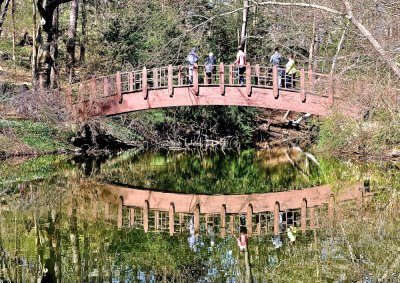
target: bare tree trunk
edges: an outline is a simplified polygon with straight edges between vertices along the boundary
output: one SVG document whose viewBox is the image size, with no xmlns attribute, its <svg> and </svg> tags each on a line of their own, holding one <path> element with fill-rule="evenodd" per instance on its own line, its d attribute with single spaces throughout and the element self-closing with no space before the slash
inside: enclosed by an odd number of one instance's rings
<svg viewBox="0 0 400 283">
<path fill-rule="evenodd" d="M 84 63 L 85 59 L 85 55 L 87 39 L 86 33 L 87 19 L 86 4 L 86 0 L 82 0 L 81 9 L 81 18 L 82 16 L 81 23 L 81 28 L 82 32 L 80 42 L 80 56 L 79 60 L 81 64 Z"/>
<path fill-rule="evenodd" d="M 74 75 L 75 57 L 75 43 L 77 26 L 78 14 L 79 0 L 72 0 L 70 14 L 70 19 L 68 35 L 67 46 L 66 45 L 67 53 L 67 59 L 66 70 L 69 77 L 69 83 L 71 83 L 73 79 Z"/>
<path fill-rule="evenodd" d="M 244 0 L 243 3 L 243 13 L 242 26 L 241 31 L 240 44 L 243 48 L 244 50 L 246 47 L 247 31 L 248 21 L 249 3 L 249 1 L 248 0 Z"/>
<path fill-rule="evenodd" d="M 0 21 L 0 37 L 2 33 L 2 28 L 5 18 L 8 8 L 9 4 L 10 4 L 10 0 L 6 0 L 4 8 L 2 14 L 1 12 Z"/>
<path fill-rule="evenodd" d="M 11 7 L 12 26 L 13 30 L 12 43 L 12 52 L 13 66 L 15 70 L 16 56 L 16 52 L 15 48 L 16 44 L 16 34 L 15 17 L 15 11 L 16 9 L 15 0 L 12 0 Z"/>
<path fill-rule="evenodd" d="M 50 49 L 54 41 L 54 37 L 53 16 L 55 10 L 59 5 L 63 3 L 69 2 L 72 0 L 55 0 L 51 1 L 37 0 L 37 8 L 40 14 L 41 18 L 41 25 L 38 31 L 37 41 L 38 49 L 38 58 L 37 62 L 38 86 L 41 90 L 46 89 L 50 86 L 50 74 L 54 63 L 54 59 L 51 55 Z"/>
<path fill-rule="evenodd" d="M 338 45 L 337 48 L 335 55 L 333 59 L 331 69 L 330 74 L 333 74 L 336 66 L 336 62 L 343 44 L 348 27 L 350 22 L 348 21 L 346 24 L 345 28 L 344 28 Z"/>
<path fill-rule="evenodd" d="M 50 54 L 54 61 L 54 62 L 51 69 L 50 78 L 50 89 L 54 89 L 58 88 L 59 84 L 58 82 L 59 78 L 59 71 L 57 62 L 59 53 L 58 50 L 58 32 L 59 12 L 59 8 L 57 7 L 54 14 L 52 19 L 53 31 L 54 32 L 52 44 L 50 46 Z"/>
<path fill-rule="evenodd" d="M 33 26 L 32 30 L 33 38 L 31 63 L 32 87 L 32 88 L 34 92 L 37 86 L 37 81 L 36 79 L 38 75 L 37 72 L 37 51 L 38 51 L 36 42 L 37 32 L 37 27 L 36 4 L 36 0 L 32 0 L 32 18 Z"/>
</svg>

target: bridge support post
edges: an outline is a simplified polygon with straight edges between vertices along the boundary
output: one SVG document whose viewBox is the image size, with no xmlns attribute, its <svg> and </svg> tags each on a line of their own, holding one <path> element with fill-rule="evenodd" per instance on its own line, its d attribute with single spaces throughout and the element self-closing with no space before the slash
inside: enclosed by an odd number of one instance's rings
<svg viewBox="0 0 400 283">
<path fill-rule="evenodd" d="M 148 96 L 148 89 L 147 72 L 147 68 L 145 67 L 143 67 L 142 78 L 142 93 L 145 100 L 147 100 Z"/>
<path fill-rule="evenodd" d="M 304 104 L 306 102 L 306 98 L 305 85 L 305 72 L 304 68 L 301 68 L 300 73 L 300 94 L 301 100 Z"/>
<path fill-rule="evenodd" d="M 180 64 L 178 67 L 178 86 L 181 86 L 183 81 L 182 74 L 182 67 Z"/>
<path fill-rule="evenodd" d="M 232 65 L 229 65 L 229 84 L 232 85 L 234 84 L 234 65 L 230 64 Z"/>
<path fill-rule="evenodd" d="M 121 229 L 123 225 L 123 197 L 121 196 L 119 197 L 118 208 L 117 225 L 118 229 Z"/>
<path fill-rule="evenodd" d="M 304 233 L 306 232 L 307 224 L 307 202 L 306 198 L 303 198 L 301 206 L 301 229 L 302 233 Z"/>
<path fill-rule="evenodd" d="M 199 82 L 198 69 L 198 65 L 196 64 L 194 64 L 193 71 L 193 89 L 194 93 L 196 96 L 199 95 Z"/>
<path fill-rule="evenodd" d="M 221 220 L 220 235 L 223 239 L 226 235 L 226 206 L 224 203 L 221 208 L 221 215 L 220 213 Z"/>
<path fill-rule="evenodd" d="M 122 97 L 122 92 L 121 79 L 121 75 L 119 71 L 116 74 L 116 91 L 118 99 L 118 102 L 121 103 L 122 103 L 123 98 Z"/>
<path fill-rule="evenodd" d="M 219 68 L 220 80 L 219 82 L 220 86 L 220 94 L 223 96 L 225 93 L 225 84 L 224 69 L 224 65 L 221 61 Z"/>
<path fill-rule="evenodd" d="M 277 236 L 279 235 L 279 215 L 280 207 L 279 202 L 276 202 L 274 206 L 274 235 Z"/>
<path fill-rule="evenodd" d="M 169 232 L 170 236 L 173 236 L 174 234 L 174 218 L 175 208 L 174 203 L 171 202 L 170 204 L 169 213 Z"/>
<path fill-rule="evenodd" d="M 109 81 L 108 77 L 105 77 L 103 80 L 103 93 L 105 97 L 108 97 L 109 95 Z"/>
<path fill-rule="evenodd" d="M 279 80 L 278 73 L 278 66 L 274 64 L 272 72 L 273 76 L 273 94 L 276 100 L 277 98 L 278 100 L 279 92 L 279 83 L 281 83 L 277 80 Z"/>
<path fill-rule="evenodd" d="M 251 66 L 252 65 L 248 64 L 246 66 L 246 94 L 250 97 L 252 93 L 251 76 Z"/>
<path fill-rule="evenodd" d="M 96 100 L 97 94 L 96 80 L 96 76 L 92 76 L 91 81 L 91 86 L 90 97 L 90 101 L 91 103 Z"/>
<path fill-rule="evenodd" d="M 199 234 L 200 230 L 200 205 L 198 204 L 195 205 L 194 214 L 194 225 L 195 233 L 198 234 Z"/>
<path fill-rule="evenodd" d="M 252 235 L 253 231 L 253 223 L 252 219 L 253 213 L 253 208 L 251 204 L 248 204 L 246 216 L 246 221 L 247 235 L 250 236 Z"/>
<path fill-rule="evenodd" d="M 232 215 L 230 215 L 230 231 L 231 235 L 234 235 L 235 231 L 234 220 L 234 216 Z"/>
<path fill-rule="evenodd" d="M 168 93 L 171 98 L 173 95 L 173 68 L 171 63 L 169 66 L 168 64 Z M 178 79 L 179 81 L 179 78 Z"/>
<path fill-rule="evenodd" d="M 143 224 L 144 232 L 147 233 L 149 228 L 149 204 L 148 200 L 145 200 L 144 206 L 143 209 Z"/>
</svg>

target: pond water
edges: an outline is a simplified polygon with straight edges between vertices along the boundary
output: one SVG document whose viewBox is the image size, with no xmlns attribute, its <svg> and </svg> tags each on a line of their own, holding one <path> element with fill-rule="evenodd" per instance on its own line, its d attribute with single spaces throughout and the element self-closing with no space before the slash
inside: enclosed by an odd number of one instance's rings
<svg viewBox="0 0 400 283">
<path fill-rule="evenodd" d="M 0 162 L 0 279 L 15 282 L 353 282 L 374 282 L 382 277 L 389 282 L 396 282 L 400 271 L 396 265 L 397 249 L 400 245 L 397 194 L 400 183 L 397 164 L 372 164 L 361 166 L 333 161 L 318 161 L 296 149 L 263 150 L 248 150 L 234 153 L 126 152 L 114 157 L 93 159 L 64 156 L 49 156 L 32 159 L 12 159 Z M 349 199 L 345 202 L 335 204 L 333 217 L 329 212 L 330 207 L 326 195 L 360 184 L 366 185 L 365 199 Z M 236 238 L 241 234 L 249 238 L 246 251 L 240 251 Z M 374 197 L 368 191 L 377 192 Z"/>
</svg>

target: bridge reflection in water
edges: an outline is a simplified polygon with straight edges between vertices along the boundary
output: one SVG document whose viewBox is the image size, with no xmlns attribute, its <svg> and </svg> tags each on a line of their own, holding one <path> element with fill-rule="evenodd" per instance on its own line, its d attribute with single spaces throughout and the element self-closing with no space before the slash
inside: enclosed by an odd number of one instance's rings
<svg viewBox="0 0 400 283">
<path fill-rule="evenodd" d="M 335 204 L 354 200 L 359 201 L 371 195 L 358 186 L 344 190 L 340 193 L 333 195 L 331 187 L 327 185 L 292 191 L 257 194 L 235 195 L 209 195 L 168 193 L 146 190 L 128 188 L 120 186 L 103 184 L 101 189 L 109 194 L 108 199 L 112 201 L 116 207 L 114 218 L 118 228 L 137 229 L 142 229 L 146 232 L 163 232 L 168 233 L 172 236 L 178 233 L 205 233 L 225 237 L 229 235 L 236 236 L 241 232 L 246 232 L 248 236 L 267 235 L 278 235 L 286 231 L 290 227 L 297 227 L 303 232 L 331 224 L 334 219 Z M 105 203 L 104 211 L 106 219 L 110 219 L 110 212 L 109 203 Z"/>
</svg>

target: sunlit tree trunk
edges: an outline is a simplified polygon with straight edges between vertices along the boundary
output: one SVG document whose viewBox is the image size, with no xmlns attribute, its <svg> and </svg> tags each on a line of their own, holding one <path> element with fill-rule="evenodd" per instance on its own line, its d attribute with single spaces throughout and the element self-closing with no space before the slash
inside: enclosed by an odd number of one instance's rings
<svg viewBox="0 0 400 283">
<path fill-rule="evenodd" d="M 15 11 L 16 9 L 15 0 L 12 0 L 11 8 L 12 26 L 13 30 L 12 37 L 12 53 L 13 65 L 15 69 L 16 57 L 16 52 L 15 48 L 16 44 L 16 34 L 15 17 Z"/>
<path fill-rule="evenodd" d="M 36 81 L 37 75 L 37 46 L 36 42 L 37 30 L 37 25 L 36 6 L 36 0 L 32 0 L 32 20 L 33 26 L 32 31 L 33 37 L 32 52 L 31 59 L 31 63 L 32 89 L 35 90 L 37 85 L 37 79 Z"/>
<path fill-rule="evenodd" d="M 2 33 L 2 28 L 5 18 L 5 17 L 7 13 L 10 2 L 10 0 L 6 0 L 5 5 L 0 17 L 0 37 Z"/>
<path fill-rule="evenodd" d="M 69 82 L 71 83 L 73 79 L 74 75 L 75 59 L 75 47 L 76 33 L 77 27 L 79 0 L 72 0 L 70 14 L 70 21 L 69 25 L 68 38 L 66 47 L 67 51 L 67 61 L 66 65 L 67 69 L 66 70 L 69 77 Z"/>
<path fill-rule="evenodd" d="M 249 2 L 248 0 L 244 0 L 243 3 L 243 7 L 242 24 L 240 40 L 240 44 L 243 48 L 244 50 L 246 47 L 247 34 L 248 24 L 248 20 L 249 6 Z"/>
</svg>

